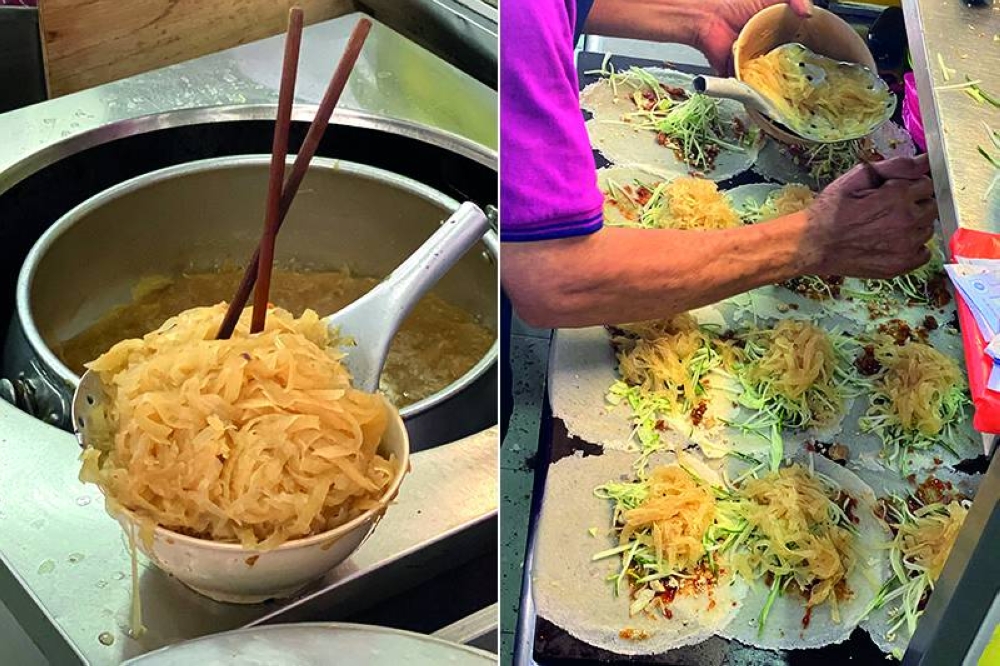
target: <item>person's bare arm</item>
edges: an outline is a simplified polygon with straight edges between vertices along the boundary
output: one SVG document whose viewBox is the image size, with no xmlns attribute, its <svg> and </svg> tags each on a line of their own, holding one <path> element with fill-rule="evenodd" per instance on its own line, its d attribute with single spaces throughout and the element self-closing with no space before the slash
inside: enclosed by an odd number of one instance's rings
<svg viewBox="0 0 1000 666">
<path fill-rule="evenodd" d="M 584 27 L 588 34 L 694 45 L 697 39 L 697 27 L 707 16 L 705 8 L 710 2 L 694 0 L 595 0 Z"/>
<path fill-rule="evenodd" d="M 526 243 L 504 243 L 502 249 L 503 283 L 521 318 L 537 327 L 574 327 L 635 321 L 663 317 L 713 303 L 751 288 L 782 281 L 809 272 L 814 260 L 806 243 L 808 221 L 802 213 L 771 222 L 742 228 L 712 232 L 607 228 L 586 237 Z"/>
<path fill-rule="evenodd" d="M 527 323 L 541 327 L 578 327 L 662 318 L 715 302 L 750 289 L 807 274 L 886 278 L 912 270 L 930 259 L 925 244 L 932 233 L 936 210 L 926 157 L 898 158 L 874 165 L 884 184 L 876 188 L 871 175 L 860 165 L 827 188 L 807 211 L 765 223 L 719 231 L 692 231 L 607 228 L 585 237 L 502 244 L 502 284 L 518 313 Z"/>
<path fill-rule="evenodd" d="M 586 21 L 585 28 L 589 34 L 685 44 L 701 50 L 717 70 L 724 72 L 728 69 L 732 44 L 741 29 L 754 14 L 771 5 L 787 3 L 798 16 L 808 17 L 812 10 L 812 0 L 596 0 Z"/>
</svg>

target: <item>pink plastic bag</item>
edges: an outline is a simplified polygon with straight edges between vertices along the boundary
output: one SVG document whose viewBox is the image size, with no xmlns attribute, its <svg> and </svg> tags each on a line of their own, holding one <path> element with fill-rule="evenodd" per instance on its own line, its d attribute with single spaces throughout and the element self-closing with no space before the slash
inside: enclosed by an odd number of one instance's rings
<svg viewBox="0 0 1000 666">
<path fill-rule="evenodd" d="M 926 142 L 925 138 L 914 76 L 912 72 L 907 72 L 904 76 L 904 98 L 902 112 L 902 117 L 905 128 L 921 151 L 926 151 Z"/>
</svg>

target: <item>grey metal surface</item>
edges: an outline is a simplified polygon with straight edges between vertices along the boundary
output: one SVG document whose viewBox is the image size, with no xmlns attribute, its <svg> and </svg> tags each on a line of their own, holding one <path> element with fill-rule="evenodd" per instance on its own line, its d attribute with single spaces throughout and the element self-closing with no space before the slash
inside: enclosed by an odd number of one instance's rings
<svg viewBox="0 0 1000 666">
<path fill-rule="evenodd" d="M 78 444 L 73 436 L 31 419 L 9 405 L 0 404 L 0 515 L 0 594 L 29 635 L 54 664 L 116 664 L 128 657 L 181 640 L 276 619 L 279 613 L 304 604 L 323 605 L 334 618 L 347 609 L 335 607 L 341 595 L 354 595 L 352 610 L 406 588 L 406 574 L 393 564 L 440 543 L 453 533 L 473 528 L 495 515 L 497 505 L 496 428 L 461 441 L 412 455 L 412 472 L 403 484 L 397 503 L 391 507 L 371 538 L 348 560 L 296 599 L 244 607 L 215 603 L 191 591 L 142 560 L 140 567 L 140 590 L 147 633 L 139 641 L 128 636 L 131 590 L 129 553 L 117 523 L 105 513 L 99 491 L 78 481 Z M 391 580 L 374 586 L 380 572 L 392 571 Z M 5 434 L 15 430 L 19 436 L 13 439 Z"/>
<path fill-rule="evenodd" d="M 46 90 L 37 9 L 25 7 L 12 7 L 0 6 L 0 113 L 42 101 L 46 98 Z"/>
<path fill-rule="evenodd" d="M 376 18 L 396 28 L 404 35 L 495 89 L 498 81 L 499 33 L 499 12 L 496 7 L 496 0 L 485 2 L 478 0 L 362 0 L 359 4 Z"/>
<path fill-rule="evenodd" d="M 977 151 L 977 145 L 990 146 L 983 122 L 1000 127 L 1000 111 L 979 103 L 958 90 L 938 90 L 940 86 L 964 82 L 966 76 L 981 81 L 985 89 L 995 95 L 1000 94 L 1000 50 L 993 37 L 1000 32 L 1000 12 L 993 3 L 971 5 L 959 0 L 906 0 L 903 4 L 909 42 L 941 220 L 948 235 L 959 227 L 995 231 L 1000 230 L 995 199 L 988 204 L 983 198 L 996 170 Z M 938 58 L 956 72 L 946 83 Z"/>
<path fill-rule="evenodd" d="M 277 36 L 0 115 L 0 193 L 37 168 L 35 154 L 47 152 L 54 144 L 117 122 L 121 133 L 130 133 L 132 121 L 153 114 L 194 108 L 276 104 L 283 39 Z M 359 110 L 442 129 L 495 149 L 497 130 L 497 93 L 383 25 L 376 22 L 337 108 Z M 308 27 L 304 30 L 295 102 L 304 107 L 318 102 L 358 16 L 353 14 Z M 219 110 L 205 115 L 225 115 Z M 267 117 L 265 109 L 261 108 L 261 118 Z"/>
<path fill-rule="evenodd" d="M 993 94 L 1000 92 L 1000 53 L 993 37 L 1000 33 L 1000 12 L 993 3 L 973 4 L 958 1 L 924 0 L 905 0 L 903 6 L 909 43 L 942 226 L 947 237 L 960 227 L 996 232 L 1000 231 L 997 195 L 985 196 L 997 171 L 977 151 L 978 145 L 991 146 L 983 123 L 998 126 L 1000 111 L 978 103 L 960 91 L 939 89 L 943 86 L 966 81 L 965 77 L 981 81 L 984 88 Z M 984 626 L 1000 590 L 1000 575 L 995 550 L 1000 537 L 1000 512 L 996 506 L 1000 493 L 1000 461 L 994 458 L 964 527 L 903 661 L 906 666 L 960 663 L 959 655 L 968 655 L 981 631 L 992 632 L 992 627 Z M 955 71 L 946 82 L 941 63 Z"/>
<path fill-rule="evenodd" d="M 496 653 L 497 649 L 498 617 L 499 605 L 494 603 L 437 631 L 433 635 L 437 638 L 451 642 L 473 646 Z"/>
</svg>

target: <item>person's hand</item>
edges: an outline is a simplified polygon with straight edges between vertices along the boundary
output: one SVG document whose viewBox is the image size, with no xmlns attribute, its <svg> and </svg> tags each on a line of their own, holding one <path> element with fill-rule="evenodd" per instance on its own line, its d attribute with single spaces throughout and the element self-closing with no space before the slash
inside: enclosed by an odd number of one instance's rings
<svg viewBox="0 0 1000 666">
<path fill-rule="evenodd" d="M 915 158 L 901 157 L 871 164 L 883 183 L 876 182 L 864 165 L 859 165 L 835 181 L 822 192 L 808 209 L 809 229 L 805 251 L 814 257 L 815 263 L 810 272 L 817 274 L 867 278 L 891 278 L 918 268 L 931 258 L 926 243 L 931 238 L 937 210 L 927 156 Z"/>
<path fill-rule="evenodd" d="M 720 0 L 709 4 L 709 14 L 699 31 L 696 46 L 706 57 L 714 69 L 722 75 L 729 75 L 733 73 L 732 54 L 732 46 L 743 27 L 753 15 L 770 6 L 778 4 L 788 4 L 797 15 L 803 18 L 810 17 L 812 10 L 812 0 Z"/>
</svg>

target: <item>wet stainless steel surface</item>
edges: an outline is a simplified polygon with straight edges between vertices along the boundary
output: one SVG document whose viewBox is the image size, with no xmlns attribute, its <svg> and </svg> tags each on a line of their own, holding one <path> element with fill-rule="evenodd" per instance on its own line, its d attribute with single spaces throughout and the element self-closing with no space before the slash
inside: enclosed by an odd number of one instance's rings
<svg viewBox="0 0 1000 666">
<path fill-rule="evenodd" d="M 471 74 L 494 89 L 498 81 L 499 33 L 499 13 L 495 0 L 377 0 L 364 0 L 364 6 L 374 17 L 399 28 L 409 38 Z"/>
<path fill-rule="evenodd" d="M 53 664 L 117 664 L 127 657 L 182 640 L 272 620 L 298 606 L 331 599 L 324 607 L 330 619 L 342 614 L 347 599 L 355 609 L 374 602 L 406 584 L 396 563 L 421 550 L 430 548 L 455 532 L 487 525 L 497 508 L 496 428 L 461 441 L 412 455 L 412 474 L 404 481 L 397 503 L 391 507 L 371 538 L 348 560 L 293 601 L 244 606 L 220 604 L 196 594 L 140 559 L 140 590 L 147 633 L 138 641 L 128 636 L 131 596 L 130 554 L 118 524 L 105 513 L 100 491 L 77 480 L 79 447 L 73 436 L 29 418 L 4 402 L 0 407 L 0 540 L 0 596 Z M 390 589 L 376 589 L 371 582 L 381 572 L 390 572 Z M 6 436 L 15 429 L 17 438 Z"/>
<path fill-rule="evenodd" d="M 276 104 L 283 38 L 277 36 L 0 115 L 0 193 L 28 174 L 21 162 L 51 145 L 109 124 L 180 109 L 241 105 Z M 472 140 L 495 149 L 497 132 L 497 93 L 381 24 L 375 23 L 338 107 L 354 109 L 436 127 Z M 307 106 L 318 103 L 358 16 L 352 14 L 304 29 L 295 103 Z"/>
<path fill-rule="evenodd" d="M 983 88 L 995 95 L 1000 95 L 1000 44 L 994 41 L 994 36 L 1000 33 L 1000 6 L 994 2 L 971 6 L 960 0 L 909 0 L 903 3 L 909 41 L 941 219 L 947 234 L 961 227 L 995 231 L 1000 231 L 995 205 L 989 205 L 984 196 L 996 170 L 977 151 L 977 146 L 990 146 L 984 123 L 1000 129 L 1000 110 L 977 102 L 960 90 L 940 90 L 939 87 L 964 82 L 966 76 L 982 82 Z M 946 82 L 941 61 L 954 72 Z"/>
<path fill-rule="evenodd" d="M 976 101 L 962 91 L 940 89 L 969 79 L 981 81 L 984 89 L 995 96 L 1000 95 L 1000 43 L 1000 4 L 990 1 L 970 5 L 961 0 L 905 0 L 903 6 L 923 122 L 942 225 L 946 236 L 962 227 L 1000 233 L 998 214 L 1000 188 L 990 187 L 997 170 L 976 150 L 979 145 L 995 153 L 985 127 L 1000 128 L 1000 109 Z M 908 666 L 958 662 L 957 655 L 974 658 L 970 651 L 983 646 L 982 633 L 991 634 L 997 620 L 996 602 L 1000 585 L 995 549 L 1000 535 L 1000 512 L 996 504 L 1000 488 L 1000 461 L 994 459 L 989 473 L 983 481 L 974 504 L 902 663 Z M 949 69 L 947 81 L 942 64 Z"/>
<path fill-rule="evenodd" d="M 131 591 L 129 554 L 117 524 L 105 513 L 98 491 L 77 481 L 79 450 L 72 435 L 46 425 L 0 400 L 0 597 L 53 664 L 116 664 L 130 656 L 180 640 L 252 624 L 265 624 L 322 612 L 326 618 L 343 617 L 398 592 L 400 587 L 430 576 L 476 551 L 476 544 L 494 536 L 497 502 L 496 429 L 412 456 L 413 471 L 379 528 L 353 557 L 293 601 L 244 607 L 220 604 L 202 598 L 150 566 L 141 566 L 140 584 L 148 633 L 138 641 L 127 636 Z M 281 37 L 276 37 L 0 115 L 0 194 L 42 167 L 85 147 L 197 116 L 209 121 L 251 117 L 272 118 L 282 49 Z M 408 133 L 415 123 L 435 127 L 493 149 L 496 141 L 496 92 L 385 27 L 376 23 L 342 99 L 339 119 L 354 124 L 358 111 L 382 115 Z M 308 119 L 358 17 L 353 15 L 305 28 L 295 116 Z"/>
</svg>

